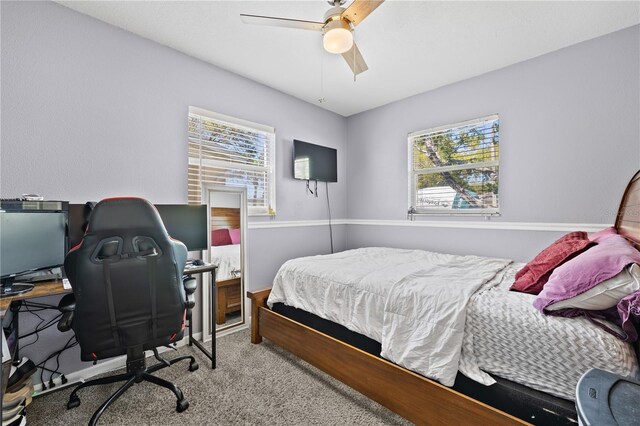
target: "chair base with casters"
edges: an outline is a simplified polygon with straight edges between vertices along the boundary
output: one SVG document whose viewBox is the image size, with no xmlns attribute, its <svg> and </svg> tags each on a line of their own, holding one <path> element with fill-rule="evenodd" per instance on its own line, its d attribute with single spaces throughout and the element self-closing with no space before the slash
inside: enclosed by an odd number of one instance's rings
<svg viewBox="0 0 640 426">
<path fill-rule="evenodd" d="M 181 356 L 171 359 L 162 359 L 154 348 L 154 353 L 156 357 L 160 362 L 150 367 L 146 367 L 146 359 L 142 348 L 135 348 L 129 350 L 127 354 L 127 373 L 90 380 L 79 385 L 74 389 L 69 398 L 67 405 L 67 409 L 77 408 L 80 404 L 80 399 L 77 394 L 79 390 L 92 386 L 122 382 L 126 382 L 105 401 L 94 413 L 90 420 L 89 425 L 93 426 L 97 424 L 98 420 L 105 410 L 127 391 L 132 385 L 145 381 L 166 388 L 174 393 L 177 400 L 176 409 L 177 412 L 184 412 L 189 406 L 189 402 L 185 399 L 182 391 L 174 384 L 164 379 L 152 375 L 152 373 L 181 361 L 186 360 L 190 361 L 188 369 L 192 372 L 197 370 L 199 367 L 194 357 L 189 355 Z"/>
<path fill-rule="evenodd" d="M 158 353 L 156 348 L 152 348 L 155 358 L 160 362 L 147 368 L 145 355 L 142 345 L 127 349 L 126 373 L 87 381 L 77 386 L 70 395 L 67 405 L 67 409 L 77 408 L 80 404 L 80 399 L 77 394 L 80 389 L 87 387 L 120 382 L 126 382 L 103 403 L 94 413 L 89 423 L 90 426 L 96 425 L 100 417 L 108 407 L 127 391 L 133 384 L 145 381 L 168 389 L 173 392 L 177 400 L 176 412 L 184 412 L 189 406 L 189 402 L 185 399 L 182 391 L 174 384 L 166 380 L 152 375 L 152 373 L 181 361 L 189 360 L 189 371 L 194 372 L 200 367 L 192 355 L 181 356 L 171 359 L 163 359 Z M 70 331 L 75 315 L 75 298 L 73 294 L 68 294 L 61 299 L 58 308 L 62 314 L 57 327 L 62 332 Z M 183 283 L 186 299 L 186 314 L 185 318 L 190 320 L 195 301 L 196 281 L 194 277 L 183 277 Z"/>
</svg>

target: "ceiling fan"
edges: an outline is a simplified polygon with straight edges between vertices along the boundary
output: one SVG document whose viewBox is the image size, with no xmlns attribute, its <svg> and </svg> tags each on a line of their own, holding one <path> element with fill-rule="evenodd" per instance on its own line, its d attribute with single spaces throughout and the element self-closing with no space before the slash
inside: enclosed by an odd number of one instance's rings
<svg viewBox="0 0 640 426">
<path fill-rule="evenodd" d="M 346 9 L 342 7 L 346 0 L 329 0 L 328 2 L 332 7 L 325 14 L 322 22 L 255 15 L 241 14 L 241 18 L 244 23 L 284 27 L 318 31 L 322 32 L 324 49 L 330 53 L 341 54 L 348 64 L 355 76 L 367 70 L 368 67 L 354 41 L 353 30 L 358 25 L 385 0 L 356 0 Z"/>
</svg>

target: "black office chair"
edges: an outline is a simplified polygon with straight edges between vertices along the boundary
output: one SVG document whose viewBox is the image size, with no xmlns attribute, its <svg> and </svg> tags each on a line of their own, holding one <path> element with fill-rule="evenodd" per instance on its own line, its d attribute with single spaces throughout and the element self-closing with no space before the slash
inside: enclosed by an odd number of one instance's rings
<svg viewBox="0 0 640 426">
<path fill-rule="evenodd" d="M 58 324 L 60 331 L 73 329 L 81 349 L 81 360 L 94 361 L 126 354 L 126 373 L 85 382 L 76 387 L 70 395 L 67 409 L 75 408 L 81 403 L 77 394 L 80 389 L 90 386 L 125 381 L 123 385 L 96 410 L 88 424 L 95 425 L 103 412 L 133 384 L 145 381 L 170 389 L 178 399 L 176 411 L 183 412 L 189 405 L 181 390 L 170 382 L 150 374 L 182 360 L 190 360 L 189 371 L 194 371 L 199 367 L 193 356 L 181 356 L 167 361 L 160 357 L 156 348 L 172 344 L 182 338 L 186 319 L 190 317 L 191 309 L 194 305 L 195 278 L 182 278 L 188 252 L 185 245 L 170 238 L 155 207 L 147 201 L 139 198 L 118 198 L 104 200 L 97 204 L 91 213 L 88 228 L 81 243 L 69 252 L 65 260 L 65 271 L 74 291 L 62 299 L 58 307 L 63 314 Z M 151 350 L 160 363 L 146 368 L 145 350 Z"/>
</svg>

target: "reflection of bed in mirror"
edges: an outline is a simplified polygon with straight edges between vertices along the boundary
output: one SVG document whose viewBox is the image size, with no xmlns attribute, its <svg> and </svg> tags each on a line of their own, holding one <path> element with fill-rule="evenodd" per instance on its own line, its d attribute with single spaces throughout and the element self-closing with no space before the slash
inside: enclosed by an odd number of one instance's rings
<svg viewBox="0 0 640 426">
<path fill-rule="evenodd" d="M 216 273 L 216 289 L 217 293 L 216 324 L 221 325 L 226 324 L 226 316 L 237 312 L 241 310 L 241 256 L 240 233 L 240 208 L 226 208 L 212 207 L 211 212 L 211 240 L 212 244 L 210 252 L 210 262 L 218 266 Z"/>
<path fill-rule="evenodd" d="M 240 244 L 230 244 L 232 245 L 216 246 L 211 246 L 211 262 L 217 265 L 218 267 L 216 275 L 218 281 L 240 277 L 241 270 L 240 257 Z"/>
</svg>

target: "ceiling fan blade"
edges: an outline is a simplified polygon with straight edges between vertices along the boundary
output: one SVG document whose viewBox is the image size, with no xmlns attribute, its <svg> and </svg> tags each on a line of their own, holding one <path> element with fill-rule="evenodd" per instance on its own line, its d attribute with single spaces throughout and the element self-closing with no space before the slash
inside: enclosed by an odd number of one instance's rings
<svg viewBox="0 0 640 426">
<path fill-rule="evenodd" d="M 240 14 L 241 19 L 244 23 L 251 24 L 274 26 L 300 29 L 321 31 L 325 24 L 321 22 L 300 20 L 283 18 L 264 16 L 256 15 Z"/>
<path fill-rule="evenodd" d="M 357 75 L 367 70 L 368 67 L 362 56 L 362 55 L 354 41 L 352 48 L 348 51 L 342 54 L 343 57 L 348 64 L 354 74 Z"/>
<path fill-rule="evenodd" d="M 342 12 L 341 18 L 345 18 L 349 21 L 355 26 L 359 24 L 372 12 L 385 1 L 383 0 L 355 0 L 347 9 Z"/>
</svg>

